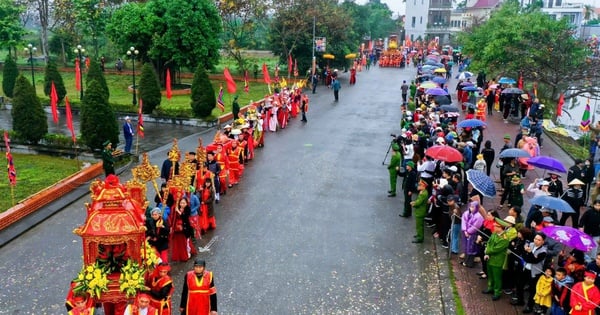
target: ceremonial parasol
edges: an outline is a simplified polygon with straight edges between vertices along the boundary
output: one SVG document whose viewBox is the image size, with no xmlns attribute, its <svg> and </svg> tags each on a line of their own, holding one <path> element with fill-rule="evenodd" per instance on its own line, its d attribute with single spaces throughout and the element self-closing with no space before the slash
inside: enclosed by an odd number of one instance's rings
<svg viewBox="0 0 600 315">
<path fill-rule="evenodd" d="M 331 54 L 324 54 L 322 57 L 325 59 L 335 59 L 335 56 Z"/>
<path fill-rule="evenodd" d="M 357 55 L 356 53 L 352 53 L 348 54 L 344 57 L 347 59 L 354 59 L 358 56 Z"/>
<path fill-rule="evenodd" d="M 451 163 L 454 162 L 462 162 L 463 158 L 462 154 L 457 150 L 450 146 L 442 145 L 438 145 L 430 147 L 426 150 L 425 154 L 435 159 Z"/>
</svg>

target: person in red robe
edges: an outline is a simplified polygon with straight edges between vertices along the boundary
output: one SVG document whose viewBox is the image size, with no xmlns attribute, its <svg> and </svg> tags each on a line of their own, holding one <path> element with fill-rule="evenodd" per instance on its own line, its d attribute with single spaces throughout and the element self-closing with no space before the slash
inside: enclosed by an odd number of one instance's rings
<svg viewBox="0 0 600 315">
<path fill-rule="evenodd" d="M 214 207 L 215 193 L 213 187 L 213 181 L 209 179 L 206 179 L 202 186 L 201 195 L 201 227 L 204 232 L 211 228 L 216 229 L 216 221 L 214 215 Z"/>
<path fill-rule="evenodd" d="M 236 140 L 232 141 L 232 148 L 229 152 L 228 154 L 229 164 L 229 183 L 232 185 L 236 185 L 239 183 L 239 179 L 240 175 L 239 172 L 240 164 L 238 152 L 238 143 Z"/>
<path fill-rule="evenodd" d="M 200 259 L 196 259 L 194 263 L 194 269 L 186 273 L 181 296 L 180 311 L 182 315 L 218 315 L 217 310 L 217 292 L 214 282 L 213 273 L 205 269 L 206 264 L 204 260 Z"/>
<path fill-rule="evenodd" d="M 171 225 L 172 236 L 171 241 L 172 256 L 170 261 L 179 261 L 186 262 L 191 256 L 189 243 L 189 238 L 191 238 L 193 234 L 193 229 L 190 224 L 189 218 L 191 214 L 191 210 L 188 199 L 186 197 L 182 197 L 171 212 L 169 222 Z"/>
<path fill-rule="evenodd" d="M 351 68 L 350 73 L 350 78 L 349 83 L 350 85 L 354 85 L 356 82 L 356 70 L 353 66 L 353 68 Z"/>
<path fill-rule="evenodd" d="M 227 183 L 227 179 L 229 174 L 229 160 L 227 156 L 227 153 L 222 144 L 218 144 L 217 151 L 215 155 L 215 159 L 220 166 L 221 169 L 219 174 L 220 188 L 220 194 L 225 195 L 228 187 Z M 231 183 L 229 183 L 229 187 L 231 187 Z"/>
<path fill-rule="evenodd" d="M 590 271 L 586 271 L 584 277 L 584 281 L 577 283 L 573 286 L 570 299 L 571 315 L 594 315 L 596 307 L 600 304 L 600 290 L 593 284 L 596 278 L 596 274 Z"/>
<path fill-rule="evenodd" d="M 171 269 L 167 263 L 160 263 L 147 281 L 146 285 L 151 299 L 149 305 L 158 310 L 158 315 L 171 315 L 172 303 L 171 299 L 174 292 L 174 288 L 172 280 L 168 274 Z"/>
<path fill-rule="evenodd" d="M 139 315 L 143 314 L 152 315 L 161 315 L 157 309 L 150 305 L 151 297 L 146 293 L 139 293 L 134 303 L 127 306 L 122 314 L 127 315 Z"/>
<path fill-rule="evenodd" d="M 72 280 L 69 290 L 65 299 L 65 306 L 67 310 L 67 311 L 71 311 L 76 305 L 75 299 L 81 300 L 80 297 L 85 297 L 80 295 L 76 295 L 73 290 L 76 286 L 78 284 L 73 281 Z M 94 299 L 90 299 L 85 296 L 86 298 L 87 307 L 93 307 L 95 303 Z"/>
<path fill-rule="evenodd" d="M 68 312 L 69 315 L 93 315 L 95 310 L 94 305 L 94 301 L 86 295 L 77 295 L 79 294 L 71 296 L 72 308 Z"/>
</svg>

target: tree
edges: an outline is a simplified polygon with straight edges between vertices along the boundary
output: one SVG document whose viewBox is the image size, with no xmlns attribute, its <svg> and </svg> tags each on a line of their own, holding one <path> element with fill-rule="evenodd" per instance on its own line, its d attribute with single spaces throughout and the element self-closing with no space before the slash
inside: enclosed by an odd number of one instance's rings
<svg viewBox="0 0 600 315">
<path fill-rule="evenodd" d="M 139 83 L 139 96 L 140 100 L 143 100 L 143 113 L 147 114 L 151 114 L 155 108 L 160 105 L 162 96 L 160 86 L 157 75 L 153 68 L 151 64 L 145 63 L 143 67 Z"/>
<path fill-rule="evenodd" d="M 201 65 L 196 68 L 191 89 L 191 106 L 195 116 L 198 117 L 206 117 L 210 115 L 212 111 L 216 106 L 216 102 L 215 93 L 205 69 Z"/>
<path fill-rule="evenodd" d="M 92 150 L 103 149 L 102 143 L 107 140 L 110 140 L 112 144 L 116 147 L 119 142 L 119 126 L 113 110 L 108 103 L 101 85 L 96 80 L 88 81 L 86 92 L 81 104 L 81 127 L 80 125 L 82 141 Z"/>
<path fill-rule="evenodd" d="M 51 92 L 51 85 L 53 81 L 54 83 L 58 98 L 59 104 L 63 99 L 67 93 L 62 77 L 59 72 L 56 64 L 54 61 L 50 60 L 46 66 L 44 82 L 44 95 L 49 96 Z"/>
<path fill-rule="evenodd" d="M 16 47 L 21 41 L 23 36 L 27 33 L 24 28 L 19 18 L 26 8 L 21 5 L 17 5 L 11 0 L 0 0 L 0 25 L 3 25 L 0 28 L 0 48 L 8 49 L 10 57 L 11 53 L 11 49 L 15 49 L 14 57 L 16 57 Z"/>
<path fill-rule="evenodd" d="M 463 44 L 463 52 L 472 56 L 471 71 L 478 71 L 482 69 L 494 71 L 499 74 L 515 76 L 521 72 L 525 80 L 530 82 L 537 81 L 547 89 L 549 99 L 556 100 L 561 92 L 569 91 L 567 98 L 586 93 L 596 96 L 600 95 L 600 87 L 588 82 L 596 82 L 600 77 L 600 60 L 588 58 L 590 52 L 583 41 L 573 36 L 575 29 L 566 19 L 556 20 L 538 9 L 530 8 L 521 11 L 518 1 L 508 1 L 497 11 L 493 13 L 489 20 L 478 27 L 459 35 L 459 42 Z"/>
<path fill-rule="evenodd" d="M 72 18 L 75 22 L 76 27 L 79 31 L 79 35 L 88 36 L 92 38 L 94 52 L 94 56 L 98 58 L 99 44 L 98 39 L 105 32 L 106 24 L 109 18 L 109 8 L 105 5 L 105 1 L 99 0 L 71 0 L 72 4 L 74 18 Z"/>
<path fill-rule="evenodd" d="M 12 102 L 12 106 L 11 114 L 13 118 L 13 129 L 21 137 L 28 142 L 36 144 L 41 140 L 48 131 L 48 127 L 46 114 L 37 96 L 33 86 L 23 75 L 19 75 L 16 82 L 14 90 L 14 96 Z"/>
<path fill-rule="evenodd" d="M 90 67 L 89 67 L 86 79 L 86 90 L 92 81 L 96 81 L 99 85 L 107 102 L 108 102 L 110 96 L 110 92 L 106 80 L 98 62 L 92 59 L 90 62 Z"/>
<path fill-rule="evenodd" d="M 151 0 L 145 3 L 128 3 L 115 11 L 107 26 L 107 33 L 110 39 L 124 50 L 131 46 L 136 47 L 140 52 L 140 59 L 152 62 L 160 78 L 164 78 L 164 70 L 167 66 L 173 70 L 183 66 L 193 70 L 199 65 L 211 70 L 219 61 L 219 50 L 221 46 L 219 39 L 222 29 L 222 23 L 218 12 L 213 1 L 209 0 Z"/>
<path fill-rule="evenodd" d="M 19 73 L 16 62 L 10 54 L 9 54 L 5 60 L 4 64 L 3 73 L 3 78 L 2 85 L 4 93 L 7 97 L 12 98 L 14 94 L 13 92 L 14 90 L 16 80 L 19 75 Z"/>
</svg>

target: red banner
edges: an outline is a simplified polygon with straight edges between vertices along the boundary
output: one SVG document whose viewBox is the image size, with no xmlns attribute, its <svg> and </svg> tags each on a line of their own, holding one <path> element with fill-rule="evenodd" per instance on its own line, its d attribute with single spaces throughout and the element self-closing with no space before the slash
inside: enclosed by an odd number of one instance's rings
<svg viewBox="0 0 600 315">
<path fill-rule="evenodd" d="M 77 91 L 81 91 L 81 75 L 80 66 L 80 62 L 77 58 L 75 61 L 75 81 L 76 89 Z"/>
<path fill-rule="evenodd" d="M 247 94 L 249 91 L 249 83 L 248 72 L 249 71 L 245 70 L 244 75 L 244 90 Z"/>
<path fill-rule="evenodd" d="M 71 133 L 72 139 L 75 144 L 76 141 L 76 137 L 75 132 L 73 127 L 72 114 L 70 105 L 68 99 L 68 97 L 65 97 L 65 101 L 66 121 L 67 126 Z"/>
<path fill-rule="evenodd" d="M 558 101 L 556 114 L 558 115 L 556 116 L 561 116 L 562 114 L 562 110 L 564 103 L 564 95 L 565 94 L 561 93 Z"/>
<path fill-rule="evenodd" d="M 224 93 L 222 85 L 221 85 L 219 90 L 219 94 L 217 100 L 217 105 L 221 111 L 222 112 L 226 111 L 225 110 L 225 105 L 223 99 L 223 95 Z"/>
<path fill-rule="evenodd" d="M 237 88 L 236 84 L 230 73 L 228 68 L 225 68 L 224 71 L 224 76 L 226 80 L 227 85 L 227 89 L 228 93 L 232 94 L 236 92 Z"/>
<path fill-rule="evenodd" d="M 268 70 L 266 63 L 263 63 L 262 69 L 263 71 L 263 75 L 264 81 L 266 84 L 270 84 L 271 82 L 270 76 Z"/>
<path fill-rule="evenodd" d="M 290 75 L 293 71 L 293 62 L 291 54 L 292 53 L 288 54 L 288 74 Z"/>
<path fill-rule="evenodd" d="M 138 119 L 137 129 L 137 133 L 140 137 L 144 138 L 145 134 L 144 135 L 143 116 L 143 102 L 141 98 L 139 100 Z"/>
<path fill-rule="evenodd" d="M 170 69 L 167 68 L 166 79 L 166 96 L 169 101 L 172 97 L 171 82 L 171 80 Z"/>
<path fill-rule="evenodd" d="M 8 176 L 9 182 L 11 186 L 15 186 L 16 184 L 16 172 L 12 155 L 10 152 L 10 147 L 9 142 L 10 142 L 7 131 L 4 131 L 4 138 L 6 149 L 7 166 Z"/>
<path fill-rule="evenodd" d="M 58 105 L 58 98 L 56 88 L 54 83 L 52 80 L 51 85 L 50 101 L 52 116 L 53 116 L 53 120 L 56 125 L 59 121 L 58 116 L 57 103 Z"/>
</svg>

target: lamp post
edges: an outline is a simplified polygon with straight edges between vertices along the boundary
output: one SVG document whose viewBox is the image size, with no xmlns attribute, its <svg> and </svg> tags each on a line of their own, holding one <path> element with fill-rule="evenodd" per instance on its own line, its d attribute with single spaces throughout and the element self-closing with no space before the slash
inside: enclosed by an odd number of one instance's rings
<svg viewBox="0 0 600 315">
<path fill-rule="evenodd" d="M 136 88 L 135 77 L 135 59 L 136 57 L 139 53 L 138 49 L 137 51 L 133 46 L 127 51 L 127 55 L 131 57 L 132 63 L 132 69 L 133 89 L 133 96 L 132 101 L 133 105 L 137 104 L 136 92 L 137 92 Z"/>
<path fill-rule="evenodd" d="M 84 92 L 83 91 L 83 54 L 85 50 L 81 45 L 77 45 L 74 51 L 77 54 L 79 63 L 79 68 L 80 88 L 80 101 L 81 99 L 82 101 Z"/>
<path fill-rule="evenodd" d="M 28 46 L 24 48 L 25 52 L 28 53 L 29 53 L 30 57 L 29 59 L 31 67 L 32 83 L 35 92 L 35 85 L 34 70 L 33 57 L 33 53 L 38 49 L 35 47 L 30 43 Z"/>
</svg>

